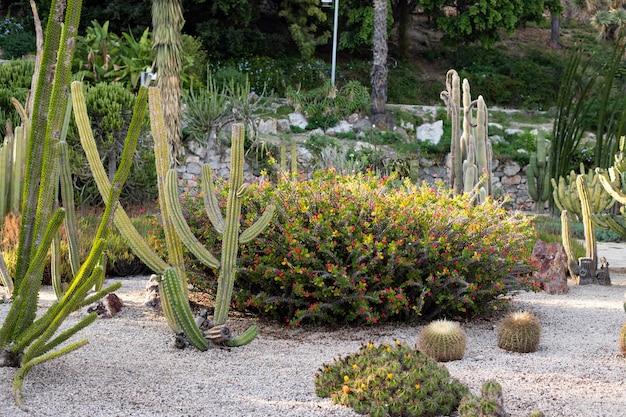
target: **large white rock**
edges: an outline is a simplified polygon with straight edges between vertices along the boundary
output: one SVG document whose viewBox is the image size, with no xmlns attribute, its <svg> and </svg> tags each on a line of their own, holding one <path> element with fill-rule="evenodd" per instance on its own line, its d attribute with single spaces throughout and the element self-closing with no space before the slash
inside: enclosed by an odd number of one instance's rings
<svg viewBox="0 0 626 417">
<path fill-rule="evenodd" d="M 440 141 L 443 134 L 443 120 L 439 120 L 433 123 L 427 123 L 423 124 L 416 128 L 415 134 L 417 140 L 424 141 L 429 141 L 436 145 Z"/>
<path fill-rule="evenodd" d="M 295 126 L 299 128 L 304 129 L 308 126 L 308 121 L 304 115 L 300 113 L 292 113 L 288 115 L 290 125 Z"/>
</svg>

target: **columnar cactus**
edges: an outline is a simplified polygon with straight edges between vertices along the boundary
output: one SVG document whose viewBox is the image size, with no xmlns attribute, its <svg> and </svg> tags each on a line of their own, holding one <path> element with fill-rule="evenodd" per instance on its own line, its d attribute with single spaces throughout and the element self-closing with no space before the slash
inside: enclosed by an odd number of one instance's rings
<svg viewBox="0 0 626 417">
<path fill-rule="evenodd" d="M 527 178 L 528 190 L 531 197 L 536 203 L 536 211 L 539 213 L 543 212 L 545 202 L 550 198 L 550 167 L 548 155 L 548 143 L 541 132 L 535 137 L 536 152 L 531 153 L 529 165 L 527 169 Z"/>
<path fill-rule="evenodd" d="M 487 108 L 482 95 L 472 101 L 468 79 L 464 79 L 461 86 L 460 78 L 454 69 L 447 72 L 446 83 L 446 90 L 439 95 L 446 104 L 448 114 L 452 122 L 450 184 L 455 193 L 477 191 L 480 201 L 484 201 L 491 191 L 492 152 L 487 130 L 488 122 Z M 463 132 L 460 128 L 461 96 L 462 89 L 463 117 Z M 473 111 L 476 107 L 476 121 L 473 120 Z"/>
<path fill-rule="evenodd" d="M 589 283 L 593 282 L 596 277 L 597 264 L 598 260 L 595 232 L 592 222 L 592 216 L 589 196 L 589 192 L 584 175 L 579 175 L 576 180 L 577 189 L 581 205 L 581 220 L 583 224 L 585 240 L 585 246 L 586 254 L 585 258 L 579 259 L 578 275 L 580 284 Z"/>
<path fill-rule="evenodd" d="M 567 178 L 560 177 L 557 184 L 556 179 L 551 179 L 553 190 L 553 198 L 560 211 L 567 210 L 572 214 L 582 221 L 581 205 L 576 180 L 580 175 L 584 176 L 587 186 L 591 213 L 598 214 L 610 209 L 614 203 L 614 198 L 604 188 L 602 184 L 602 175 L 598 175 L 595 171 L 591 170 L 586 171 L 583 164 L 580 164 L 580 174 L 572 170 Z"/>
<path fill-rule="evenodd" d="M 86 296 L 103 274 L 98 264 L 105 246 L 105 236 L 122 187 L 129 173 L 142 122 L 145 114 L 147 92 L 143 89 L 137 102 L 118 171 L 113 181 L 112 191 L 107 199 L 104 214 L 94 237 L 94 243 L 85 261 L 61 298 L 42 314 L 36 317 L 38 295 L 42 280 L 46 256 L 52 241 L 65 217 L 65 209 L 52 210 L 58 179 L 58 159 L 60 132 L 65 114 L 71 62 L 82 2 L 69 0 L 67 7 L 64 0 L 52 0 L 41 62 L 41 74 L 34 84 L 34 103 L 29 132 L 22 210 L 13 302 L 0 329 L 0 366 L 21 367 L 15 374 L 13 389 L 17 406 L 23 406 L 22 395 L 23 379 L 33 366 L 61 356 L 86 344 L 86 340 L 75 341 L 63 347 L 58 347 L 97 318 L 96 312 L 89 314 L 72 327 L 60 331 L 62 324 L 69 314 L 119 288 L 119 282 L 91 296 Z"/>
<path fill-rule="evenodd" d="M 615 156 L 615 161 L 613 166 L 608 169 L 608 172 L 598 169 L 595 171 L 600 183 L 605 190 L 617 201 L 621 203 L 620 212 L 622 219 L 626 219 L 626 159 L 624 156 L 626 141 L 626 137 L 621 137 L 619 150 Z M 599 218 L 600 227 L 605 226 L 622 236 L 626 238 L 626 228 L 623 223 L 618 221 L 615 215 L 605 215 Z"/>
<path fill-rule="evenodd" d="M 231 339 L 229 330 L 224 327 L 228 316 L 236 274 L 236 263 L 239 245 L 250 241 L 258 236 L 268 225 L 276 208 L 272 205 L 267 206 L 263 213 L 257 221 L 247 229 L 240 233 L 240 220 L 242 199 L 248 191 L 248 186 L 243 181 L 244 159 L 244 124 L 234 124 L 232 130 L 232 143 L 231 166 L 225 218 L 222 214 L 216 196 L 210 166 L 204 165 L 202 172 L 202 186 L 206 209 L 209 219 L 218 233 L 222 234 L 222 248 L 221 259 L 218 264 L 216 260 L 197 240 L 184 220 L 178 200 L 178 191 L 175 170 L 170 170 L 167 177 L 166 199 L 172 210 L 173 225 L 185 244 L 199 259 L 212 268 L 219 268 L 218 286 L 213 321 L 213 327 L 209 332 L 209 337 L 213 340 L 221 343 L 227 340 L 230 345 L 236 345 L 248 343 L 256 336 L 256 327 L 252 328 L 238 338 Z"/>
</svg>

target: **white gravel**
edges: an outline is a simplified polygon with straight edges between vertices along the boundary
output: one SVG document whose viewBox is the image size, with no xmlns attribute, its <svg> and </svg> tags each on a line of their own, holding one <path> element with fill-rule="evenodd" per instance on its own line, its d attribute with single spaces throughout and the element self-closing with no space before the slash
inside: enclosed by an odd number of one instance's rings
<svg viewBox="0 0 626 417">
<path fill-rule="evenodd" d="M 15 369 L 0 367 L 0 416 L 218 416 L 357 416 L 350 409 L 332 404 L 330 400 L 317 398 L 314 392 L 314 374 L 322 364 L 357 350 L 366 341 L 382 342 L 400 339 L 414 346 L 420 328 L 416 326 L 389 326 L 318 331 L 311 329 L 286 330 L 277 325 L 261 324 L 260 336 L 248 346 L 231 349 L 213 348 L 204 353 L 193 349 L 179 350 L 173 347 L 173 336 L 164 319 L 143 306 L 145 278 L 122 279 L 123 288 L 117 292 L 127 306 L 114 319 L 100 319 L 78 335 L 91 341 L 88 345 L 59 359 L 35 367 L 27 377 L 24 386 L 24 401 L 30 409 L 29 415 L 14 406 L 12 394 L 12 381 Z M 505 407 L 512 417 L 527 416 L 530 411 L 540 409 L 548 416 L 587 417 L 626 416 L 626 359 L 619 353 L 618 342 L 619 331 L 626 318 L 622 305 L 626 282 L 626 276 L 613 276 L 613 286 L 571 286 L 569 294 L 552 296 L 542 293 L 523 293 L 514 298 L 513 308 L 530 310 L 539 316 L 544 327 L 539 351 L 529 354 L 507 353 L 496 346 L 496 320 L 462 324 L 468 335 L 468 345 L 464 359 L 446 364 L 452 375 L 477 392 L 486 379 L 496 379 L 503 385 Z M 49 305 L 52 297 L 50 288 L 44 288 L 41 305 Z M 232 324 L 234 328 L 248 325 L 252 319 L 243 319 Z M 4 319 L 9 306 L 0 304 L 0 321 Z M 67 322 L 75 322 L 83 313 L 74 313 Z"/>
</svg>

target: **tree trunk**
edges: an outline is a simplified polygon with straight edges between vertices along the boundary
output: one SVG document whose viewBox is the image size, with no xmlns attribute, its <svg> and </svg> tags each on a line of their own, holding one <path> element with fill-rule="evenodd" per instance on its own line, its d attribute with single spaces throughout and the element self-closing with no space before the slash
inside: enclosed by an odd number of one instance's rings
<svg viewBox="0 0 626 417">
<path fill-rule="evenodd" d="M 560 43 L 560 13 L 551 12 L 551 25 L 550 46 L 554 48 L 559 47 Z"/>
<path fill-rule="evenodd" d="M 387 74 L 388 72 L 386 64 L 388 51 L 387 40 L 387 0 L 374 0 L 374 16 L 373 47 L 373 64 L 371 72 L 372 102 L 372 121 L 375 126 L 380 129 L 386 129 L 387 125 L 387 120 L 385 108 L 387 97 Z"/>
</svg>

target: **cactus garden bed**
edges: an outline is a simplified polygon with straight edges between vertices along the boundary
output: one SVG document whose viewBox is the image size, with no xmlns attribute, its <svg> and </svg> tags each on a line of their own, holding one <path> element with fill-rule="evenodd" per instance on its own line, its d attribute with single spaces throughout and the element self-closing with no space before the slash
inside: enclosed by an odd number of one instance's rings
<svg viewBox="0 0 626 417">
<path fill-rule="evenodd" d="M 260 322 L 260 335 L 249 345 L 235 349 L 211 348 L 206 353 L 193 349 L 178 350 L 174 346 L 174 338 L 164 318 L 144 306 L 146 276 L 120 280 L 124 286 L 117 292 L 126 306 L 114 319 L 100 319 L 81 333 L 90 341 L 89 345 L 57 360 L 34 368 L 24 385 L 24 399 L 33 416 L 131 415 L 136 416 L 228 415 L 241 416 L 357 416 L 356 412 L 315 396 L 314 375 L 323 364 L 357 351 L 364 342 L 393 342 L 396 338 L 414 346 L 421 326 L 397 325 L 333 329 L 305 327 L 290 330 L 278 325 Z M 464 359 L 445 363 L 452 376 L 468 386 L 476 394 L 485 380 L 494 379 L 503 384 L 504 406 L 512 417 L 527 415 L 538 408 L 548 416 L 589 416 L 623 415 L 624 376 L 626 371 L 626 359 L 619 352 L 618 337 L 625 318 L 622 305 L 626 282 L 626 275 L 614 273 L 612 286 L 571 286 L 569 294 L 551 296 L 544 293 L 524 293 L 516 296 L 512 308 L 533 311 L 542 322 L 542 338 L 537 352 L 525 354 L 509 353 L 497 347 L 496 323 L 500 317 L 462 324 L 467 333 L 467 348 Z M 0 368 L 2 415 L 18 416 L 27 415 L 15 407 L 10 389 L 14 368 Z M 232 316 L 233 331 L 241 331 L 257 321 L 253 316 Z M 45 287 L 39 303 L 49 305 L 53 298 L 51 287 Z M 85 313 L 76 313 L 68 318 L 66 326 L 76 322 Z M 0 304 L 0 321 L 5 316 L 9 306 Z"/>
</svg>

